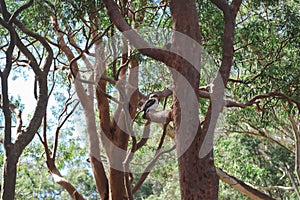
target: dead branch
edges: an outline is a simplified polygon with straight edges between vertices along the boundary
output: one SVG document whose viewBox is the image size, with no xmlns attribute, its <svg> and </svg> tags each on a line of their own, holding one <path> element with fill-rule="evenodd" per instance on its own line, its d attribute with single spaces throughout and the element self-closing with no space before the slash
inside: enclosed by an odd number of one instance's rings
<svg viewBox="0 0 300 200">
<path fill-rule="evenodd" d="M 289 178 L 291 182 L 295 192 L 296 192 L 298 199 L 300 199 L 300 193 L 297 185 L 295 180 L 294 179 L 292 174 L 291 174 L 289 166 L 288 167 L 287 163 L 284 163 L 286 172 L 287 173 Z"/>
<path fill-rule="evenodd" d="M 290 153 L 294 155 L 295 155 L 295 152 L 284 145 L 279 141 L 275 138 L 270 135 L 265 133 L 263 134 L 257 130 L 253 131 L 245 131 L 229 130 L 225 130 L 228 132 L 234 133 L 247 134 L 256 136 L 265 138 L 273 142 L 274 142 L 281 147 L 286 150 Z"/>
</svg>

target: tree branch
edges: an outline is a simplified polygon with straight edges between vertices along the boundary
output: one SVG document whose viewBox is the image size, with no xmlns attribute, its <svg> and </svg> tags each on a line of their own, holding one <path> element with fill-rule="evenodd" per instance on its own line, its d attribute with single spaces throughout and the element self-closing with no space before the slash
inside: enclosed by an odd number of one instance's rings
<svg viewBox="0 0 300 200">
<path fill-rule="evenodd" d="M 92 155 L 90 155 L 91 162 L 94 176 L 96 185 L 99 192 L 99 194 L 101 198 L 101 200 L 108 200 L 109 198 L 109 187 L 108 180 L 106 176 L 102 161 L 97 159 Z"/>
<path fill-rule="evenodd" d="M 0 3 L 1 12 L 5 21 L 8 22 L 11 15 L 10 14 L 7 9 L 7 8 L 6 4 L 4 0 L 1 0 Z"/>
<path fill-rule="evenodd" d="M 230 6 L 233 10 L 234 14 L 236 15 L 239 10 L 240 6 L 241 6 L 242 0 L 233 0 L 231 4 L 230 5 Z"/>
<path fill-rule="evenodd" d="M 295 181 L 292 174 L 291 174 L 289 166 L 288 167 L 287 163 L 284 163 L 285 167 L 285 169 L 292 184 L 295 192 L 296 192 L 298 199 L 300 199 L 300 193 L 298 187 L 298 186 Z"/>
<path fill-rule="evenodd" d="M 284 145 L 279 141 L 275 138 L 268 134 L 264 133 L 262 133 L 258 130 L 256 128 L 250 127 L 254 129 L 254 131 L 245 131 L 229 130 L 225 130 L 228 132 L 243 134 L 248 134 L 253 135 L 258 137 L 262 137 L 267 139 L 273 142 L 274 142 L 287 151 L 292 154 L 295 155 L 295 152 Z"/>
<path fill-rule="evenodd" d="M 224 12 L 228 9 L 229 9 L 229 6 L 226 0 L 211 0 L 211 2 L 215 4 L 218 8 Z"/>
<path fill-rule="evenodd" d="M 48 73 L 49 70 L 52 63 L 53 57 L 53 51 L 49 44 L 47 42 L 42 36 L 31 31 L 23 24 L 19 21 L 15 19 L 14 21 L 13 19 L 13 23 L 21 29 L 22 31 L 23 32 L 29 36 L 36 39 L 38 41 L 39 41 L 46 50 L 48 54 L 43 65 L 42 70 L 44 73 Z"/>
<path fill-rule="evenodd" d="M 294 190 L 294 187 L 280 186 L 269 186 L 265 187 L 257 187 L 261 190 L 269 191 L 272 190 Z"/>
<path fill-rule="evenodd" d="M 4 116 L 5 125 L 3 143 L 4 141 L 4 147 L 7 153 L 10 150 L 8 149 L 12 142 L 11 141 L 11 112 L 9 107 L 10 101 L 9 103 L 8 90 L 8 77 L 10 73 L 12 66 L 13 51 L 16 45 L 16 42 L 17 34 L 15 30 L 12 25 L 7 23 L 1 18 L 0 19 L 0 24 L 9 31 L 10 40 L 9 45 L 7 51 L 5 51 L 6 59 L 5 67 L 3 71 L 0 70 L 1 84 L 1 88 L 2 96 L 0 96 L 0 101 L 2 97 L 2 105 L 0 105 L 0 106 L 3 110 Z M 4 18 L 5 18 L 5 12 L 7 12 L 5 3 L 4 1 L 0 1 L 1 7 L 1 11 Z"/>
<path fill-rule="evenodd" d="M 269 196 L 264 193 L 259 191 L 248 184 L 247 184 L 241 180 L 228 174 L 221 169 L 220 168 L 216 168 L 217 173 L 222 181 L 228 184 L 235 189 L 240 192 L 252 199 L 261 200 L 275 200 L 275 199 Z"/>
<path fill-rule="evenodd" d="M 224 15 L 224 25 L 225 23 L 223 35 L 222 58 L 222 61 L 221 66 L 219 70 L 224 86 L 227 84 L 234 54 L 234 39 L 235 23 L 237 13 L 240 7 L 242 0 L 234 0 L 230 6 L 229 5 L 225 0 L 211 0 L 211 2 L 215 4 L 219 9 L 223 11 Z M 213 85 L 217 86 L 220 84 L 215 84 Z"/>
<path fill-rule="evenodd" d="M 154 166 L 159 157 L 164 154 L 168 153 L 174 150 L 175 150 L 176 146 L 175 144 L 174 146 L 167 150 L 156 153 L 155 157 L 152 160 L 148 165 L 141 176 L 132 190 L 132 192 L 133 194 L 138 191 L 138 190 L 145 180 Z"/>
<path fill-rule="evenodd" d="M 145 123 L 144 127 L 142 137 L 137 143 L 136 147 L 136 151 L 140 149 L 141 147 L 145 145 L 149 137 L 150 131 L 150 122 L 149 120 Z"/>
<path fill-rule="evenodd" d="M 132 161 L 134 154 L 136 150 L 137 145 L 136 136 L 134 135 L 131 136 L 132 140 L 132 146 L 130 150 L 128 151 L 125 159 L 123 163 L 124 170 L 125 174 L 125 184 L 127 196 L 129 200 L 133 200 L 133 195 L 132 191 L 131 182 L 129 177 L 130 163 Z"/>
<path fill-rule="evenodd" d="M 144 40 L 137 32 L 133 30 L 130 26 L 124 19 L 116 3 L 112 0 L 103 0 L 103 1 L 106 6 L 108 14 L 111 20 L 114 24 L 124 35 L 135 48 L 141 53 L 147 56 L 160 61 L 166 64 L 171 67 L 172 63 L 172 59 L 169 58 L 174 57 L 172 56 L 176 55 L 166 49 L 159 48 L 151 45 Z"/>
<path fill-rule="evenodd" d="M 41 139 L 43 138 L 38 134 L 39 137 L 43 145 L 45 151 L 46 159 L 46 163 L 49 170 L 55 182 L 57 183 L 65 189 L 74 200 L 84 200 L 84 198 L 82 196 L 70 182 L 63 178 L 63 177 L 60 172 L 57 168 L 55 162 L 56 148 L 57 148 L 58 142 L 57 137 L 58 139 L 58 134 L 60 128 L 62 128 L 58 126 L 56 133 L 55 139 L 54 150 L 55 152 L 52 152 L 52 156 L 48 144 L 47 135 L 46 131 L 47 131 L 46 113 L 44 117 L 43 136 L 45 138 Z"/>
<path fill-rule="evenodd" d="M 299 110 L 300 110 L 300 101 L 298 101 L 282 93 L 276 92 L 269 92 L 271 93 L 257 95 L 255 96 L 250 100 L 248 102 L 242 103 L 235 102 L 230 100 L 226 100 L 226 106 L 229 107 L 239 107 L 244 108 L 248 106 L 252 106 L 253 104 L 257 103 L 256 101 L 260 99 L 272 97 L 279 97 L 285 99 L 291 103 L 295 103 Z"/>
<path fill-rule="evenodd" d="M 28 8 L 33 4 L 33 0 L 30 0 L 30 1 L 19 7 L 10 17 L 8 21 L 9 23 L 14 20 L 15 20 L 16 17 L 24 10 Z"/>
<path fill-rule="evenodd" d="M 70 182 L 63 178 L 62 176 L 56 167 L 53 169 L 49 169 L 51 172 L 53 178 L 56 183 L 57 183 L 65 189 L 74 200 L 86 200 L 83 197 Z"/>
<path fill-rule="evenodd" d="M 12 18 L 12 22 L 24 33 L 29 36 L 34 38 L 41 43 L 44 48 L 45 48 L 47 53 L 48 53 L 44 63 L 41 70 L 33 55 L 23 43 L 20 38 L 16 34 L 16 44 L 23 54 L 30 60 L 29 62 L 33 70 L 38 77 L 39 87 L 39 95 L 36 108 L 34 113 L 27 127 L 23 132 L 18 135 L 15 141 L 17 154 L 21 154 L 21 153 L 25 146 L 27 146 L 34 136 L 42 121 L 43 116 L 45 112 L 48 100 L 48 96 L 47 91 L 48 93 L 47 82 L 47 75 L 51 66 L 53 57 L 53 52 L 50 46 L 43 37 L 27 29 L 21 22 L 16 19 Z M 7 10 L 4 1 L 1 2 L 2 13 L 7 13 L 7 15 L 11 16 Z M 27 6 L 20 8 L 24 10 Z"/>
<path fill-rule="evenodd" d="M 70 112 L 68 113 L 67 114 L 65 118 L 64 117 L 63 121 L 58 123 L 55 133 L 55 140 L 53 148 L 52 157 L 55 161 L 56 155 L 58 144 L 58 138 L 60 130 L 65 123 L 68 119 L 75 111 L 77 107 L 79 104 L 79 102 L 76 102 L 74 106 Z M 62 113 L 61 114 L 61 115 L 67 112 L 67 108 L 73 101 L 71 102 L 66 102 L 65 107 Z M 69 100 L 71 100 L 70 98 Z"/>
</svg>

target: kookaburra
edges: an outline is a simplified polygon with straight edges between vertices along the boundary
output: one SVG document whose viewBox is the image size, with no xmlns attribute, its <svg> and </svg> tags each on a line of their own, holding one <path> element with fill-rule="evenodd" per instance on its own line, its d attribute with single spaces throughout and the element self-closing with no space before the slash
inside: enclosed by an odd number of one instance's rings
<svg viewBox="0 0 300 200">
<path fill-rule="evenodd" d="M 159 102 L 156 94 L 151 94 L 149 97 L 144 103 L 141 108 L 139 112 L 138 111 L 132 121 L 133 122 L 134 122 L 138 115 L 142 112 L 143 112 L 143 113 L 142 117 L 145 118 L 145 117 L 147 113 L 147 112 L 151 111 L 155 111 L 157 109 L 158 105 Z"/>
<path fill-rule="evenodd" d="M 142 105 L 141 110 L 141 112 L 145 112 L 143 114 L 143 118 L 147 113 L 147 112 L 151 110 L 151 111 L 155 111 L 157 109 L 158 105 L 159 102 L 156 94 L 151 94 L 146 102 Z"/>
</svg>

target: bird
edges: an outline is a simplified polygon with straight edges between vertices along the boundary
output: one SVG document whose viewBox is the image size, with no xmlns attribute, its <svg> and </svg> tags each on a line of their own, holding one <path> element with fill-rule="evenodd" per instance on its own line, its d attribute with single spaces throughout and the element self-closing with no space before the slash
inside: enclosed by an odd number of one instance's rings
<svg viewBox="0 0 300 200">
<path fill-rule="evenodd" d="M 138 115 L 142 112 L 143 112 L 143 113 L 142 117 L 145 118 L 147 113 L 147 112 L 151 111 L 155 111 L 157 109 L 159 101 L 158 100 L 158 96 L 156 94 L 153 94 L 149 95 L 149 97 L 144 103 L 141 107 L 140 111 L 136 113 L 135 117 L 132 119 L 132 123 L 134 122 Z"/>
<path fill-rule="evenodd" d="M 158 96 L 155 94 L 151 94 L 144 104 L 143 104 L 141 108 L 141 112 L 145 112 L 143 114 L 143 119 L 147 113 L 147 112 L 152 111 L 156 111 L 156 110 L 158 106 L 159 101 L 158 100 Z"/>
</svg>

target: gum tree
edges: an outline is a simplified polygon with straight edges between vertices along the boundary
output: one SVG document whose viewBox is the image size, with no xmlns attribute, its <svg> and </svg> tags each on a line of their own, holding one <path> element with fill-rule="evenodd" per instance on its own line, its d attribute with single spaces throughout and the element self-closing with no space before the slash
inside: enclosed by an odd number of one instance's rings
<svg viewBox="0 0 300 200">
<path fill-rule="evenodd" d="M 69 144 L 62 128 L 75 109 L 69 110 L 72 100 L 70 91 L 75 91 L 82 106 L 87 129 L 88 159 L 98 193 L 102 199 L 133 199 L 144 183 L 154 165 L 162 155 L 174 149 L 165 139 L 167 135 L 171 136 L 176 144 L 177 160 L 179 167 L 179 179 L 182 199 L 218 199 L 219 178 L 237 190 L 254 199 L 273 199 L 245 183 L 243 175 L 251 173 L 245 180 L 249 181 L 257 169 L 240 173 L 242 180 L 229 175 L 228 171 L 232 173 L 231 163 L 218 158 L 218 168 L 214 165 L 213 142 L 217 120 L 224 107 L 228 107 L 228 132 L 247 133 L 266 138 L 291 152 L 290 145 L 282 142 L 268 133 L 283 124 L 297 135 L 297 118 L 293 116 L 299 104 L 297 97 L 297 82 L 294 78 L 297 74 L 297 68 L 292 68 L 295 75 L 286 73 L 286 68 L 279 67 L 292 61 L 286 58 L 297 57 L 295 29 L 296 21 L 283 28 L 276 34 L 271 34 L 261 27 L 266 21 L 280 24 L 281 14 L 274 5 L 259 4 L 255 1 L 243 2 L 237 0 L 230 3 L 221 0 L 203 1 L 161 1 L 160 3 L 147 1 L 75 1 L 65 0 L 38 2 L 23 12 L 19 19 L 26 20 L 27 24 L 43 35 L 55 50 L 53 73 L 59 75 L 61 79 L 52 80 L 56 85 L 68 83 L 67 92 L 60 91 L 60 95 L 68 94 L 62 113 L 54 112 L 58 122 L 51 138 L 51 118 L 44 116 L 42 135 L 38 134 L 45 153 L 47 166 L 55 182 L 64 188 L 73 199 L 84 199 L 87 191 L 71 182 L 73 177 L 63 176 L 60 170 L 67 160 L 69 150 L 76 154 L 74 141 Z M 139 116 L 135 119 L 139 107 L 147 98 L 150 91 L 155 93 L 165 102 L 162 110 L 147 113 L 143 119 Z M 242 154 L 250 161 L 239 168 L 247 168 L 260 151 L 264 157 L 268 152 L 251 140 L 242 138 L 237 148 L 242 149 L 245 143 L 250 152 Z M 139 176 L 135 173 L 136 157 L 143 157 L 137 162 L 144 162 L 148 145 L 153 149 L 151 160 Z M 226 141 L 215 149 L 218 156 L 229 156 L 230 162 L 237 154 L 226 149 Z M 154 124 L 162 124 L 162 134 L 155 137 L 158 146 L 154 147 L 155 142 L 148 139 Z M 16 62 L 4 44 L 1 50 L 6 53 L 7 63 L 13 59 L 16 64 L 24 63 L 24 56 L 19 57 L 21 62 Z M 164 29 L 173 27 L 171 33 L 162 32 L 165 37 L 161 42 L 157 34 L 160 27 Z M 210 76 L 211 65 L 215 66 L 216 75 L 208 82 L 202 80 Z M 214 57 L 212 64 L 205 63 L 207 56 L 201 45 Z M 260 167 L 268 168 L 266 160 L 260 158 Z M 33 56 L 46 54 L 34 45 L 36 52 Z M 284 87 L 284 79 L 292 83 L 279 92 L 278 88 Z M 277 30 L 278 26 L 268 23 L 268 30 Z M 39 23 L 31 23 L 32 16 L 39 16 Z M 164 89 L 168 78 L 171 80 L 169 89 Z M 135 128 L 141 121 L 146 123 L 139 129 Z M 274 9 L 271 19 L 268 14 L 268 9 Z M 252 63 L 252 57 L 258 58 L 255 67 Z M 16 106 L 11 104 L 9 109 L 17 111 Z M 279 116 L 286 119 L 274 123 Z M 30 41 L 26 45 L 36 44 L 36 40 Z M 145 71 L 150 71 L 150 76 L 145 78 Z M 90 178 L 84 185 L 91 185 Z M 81 165 L 86 162 L 81 156 Z M 263 121 L 257 117 L 261 113 Z M 13 22 L 8 19 L 7 26 Z M 272 109 L 281 111 L 272 113 Z M 62 162 L 62 153 L 66 160 Z M 74 167 L 73 171 L 82 169 Z M 266 182 L 257 185 L 265 186 Z M 272 126 L 265 122 L 273 122 Z M 292 126 L 286 125 L 289 121 Z M 279 158 L 273 162 L 278 163 Z M 284 16 L 290 16 L 287 12 Z M 21 48 L 17 46 L 16 51 Z"/>
<path fill-rule="evenodd" d="M 32 5 L 33 1 L 31 1 L 21 6 L 12 12 L 8 10 L 5 1 L 0 1 L 1 9 L 1 14 L 0 23 L 9 35 L 9 39 L 1 44 L 1 53 L 5 55 L 5 64 L 1 66 L 1 72 L 0 70 L 2 92 L 1 99 L 2 100 L 1 107 L 4 114 L 4 118 L 5 124 L 3 141 L 5 153 L 4 160 L 1 194 L 1 198 L 7 200 L 14 199 L 17 167 L 18 160 L 26 146 L 30 143 L 40 126 L 47 106 L 48 98 L 48 93 L 47 78 L 50 66 L 52 65 L 53 54 L 52 50 L 44 38 L 28 29 L 22 22 L 17 19 L 18 15 L 25 9 Z M 35 75 L 38 89 L 36 95 L 36 106 L 33 114 L 28 124 L 23 128 L 21 113 L 19 109 L 15 105 L 10 102 L 9 91 L 8 78 L 12 69 L 12 65 L 20 60 L 28 64 Z M 44 54 L 39 57 L 34 54 L 29 50 L 29 46 L 35 46 L 38 42 L 45 50 Z M 12 121 L 13 111 L 17 122 L 16 136 L 13 138 L 12 129 Z M 19 52 L 17 55 L 14 55 L 14 49 L 17 48 Z M 28 39 L 27 41 L 22 38 L 25 34 Z M 33 43 L 28 45 L 28 41 L 33 41 Z M 42 58 L 45 62 L 41 63 Z"/>
<path fill-rule="evenodd" d="M 171 44 L 171 51 L 155 47 L 148 44 L 135 32 L 131 28 L 126 22 L 122 16 L 115 2 L 108 0 L 103 1 L 107 8 L 109 17 L 115 25 L 141 53 L 164 63 L 176 72 L 173 72 L 174 85 L 173 98 L 173 105 L 174 107 L 172 112 L 175 125 L 175 139 L 177 147 L 181 192 L 182 199 L 217 199 L 218 193 L 218 177 L 216 173 L 213 160 L 212 143 L 213 134 L 219 113 L 222 111 L 223 105 L 224 86 L 228 82 L 233 56 L 233 42 L 236 16 L 242 1 L 233 1 L 230 5 L 225 1 L 211 1 L 223 12 L 225 25 L 224 26 L 222 61 L 217 77 L 214 81 L 214 88 L 211 96 L 212 100 L 206 114 L 205 120 L 201 123 L 198 117 L 198 107 L 200 71 L 200 48 L 196 46 L 200 44 L 201 37 L 197 15 L 195 1 L 174 1 L 170 2 L 170 9 L 172 17 L 173 33 Z M 192 41 L 188 41 L 185 36 L 192 39 Z M 190 85 L 192 90 L 185 89 Z M 206 148 L 201 152 L 201 147 Z M 179 129 L 184 126 L 184 130 Z M 195 131 L 194 126 L 197 130 L 194 136 Z M 205 140 L 206 136 L 210 139 Z"/>
</svg>

